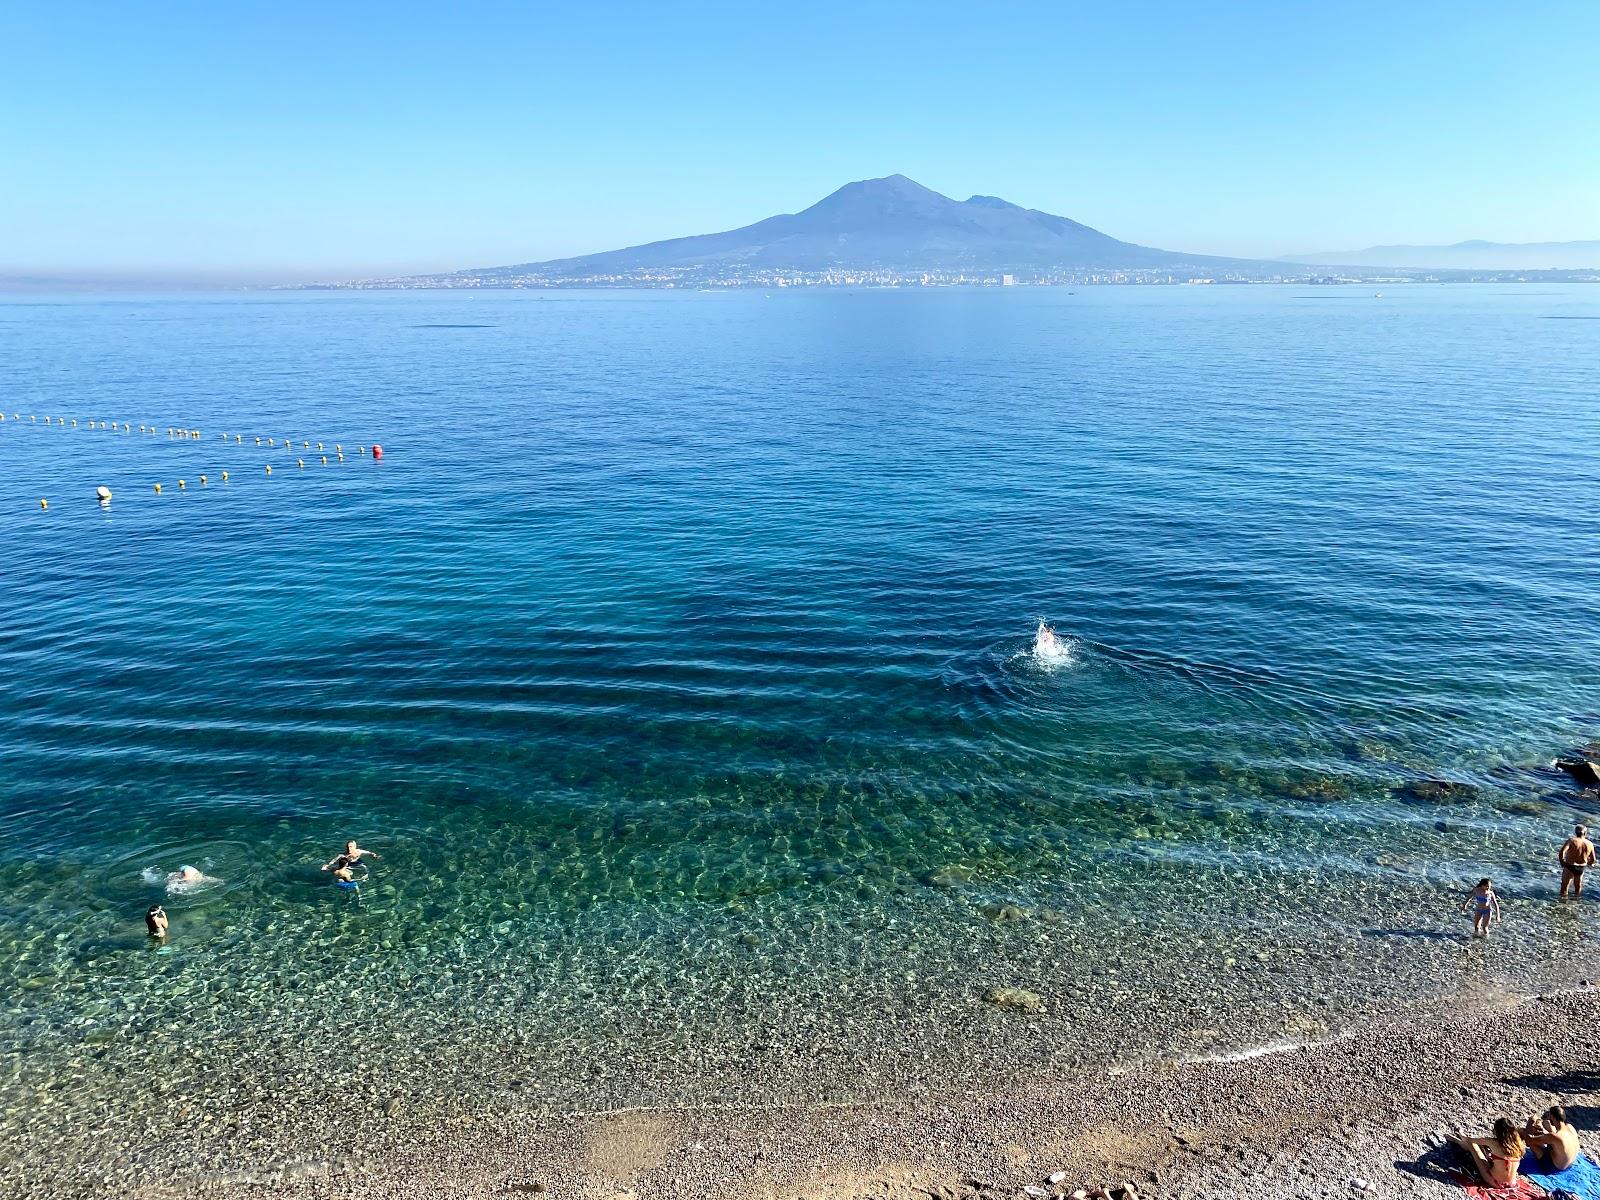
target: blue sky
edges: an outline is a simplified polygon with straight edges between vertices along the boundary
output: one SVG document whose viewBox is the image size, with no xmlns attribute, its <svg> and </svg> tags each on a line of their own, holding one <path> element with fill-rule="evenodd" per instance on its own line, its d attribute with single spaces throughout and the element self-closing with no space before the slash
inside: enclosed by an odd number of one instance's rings
<svg viewBox="0 0 1600 1200">
<path fill-rule="evenodd" d="M 0 21 L 0 271 L 197 273 L 294 278 L 453 268 L 528 261 L 734 226 L 807 205 L 848 180 L 899 172 L 959 198 L 981 191 L 1078 219 L 1128 241 L 1203 252 L 1254 255 L 1470 238 L 1516 241 L 1600 238 L 1600 3 L 1553 3 L 1031 3 L 587 4 L 180 3 L 124 3 L 15 4 Z"/>
</svg>

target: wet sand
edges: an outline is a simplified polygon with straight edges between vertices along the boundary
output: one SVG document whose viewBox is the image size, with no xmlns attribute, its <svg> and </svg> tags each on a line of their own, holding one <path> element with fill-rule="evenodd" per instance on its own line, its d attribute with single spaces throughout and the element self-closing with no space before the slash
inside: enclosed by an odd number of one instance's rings
<svg viewBox="0 0 1600 1200">
<path fill-rule="evenodd" d="M 238 1171 L 107 1190 L 145 1198 L 327 1197 L 382 1198 L 547 1196 L 597 1197 L 942 1200 L 1023 1196 L 1025 1184 L 1047 1188 L 1051 1173 L 1066 1171 L 1065 1188 L 1130 1181 L 1146 1195 L 1189 1197 L 1349 1196 L 1352 1178 L 1373 1181 L 1383 1196 L 1460 1196 L 1446 1178 L 1441 1153 L 1425 1148 L 1428 1131 L 1454 1125 L 1476 1131 L 1502 1112 L 1519 1118 L 1557 1101 L 1566 1105 L 1590 1150 L 1600 1149 L 1600 1068 L 1587 1039 L 1600 1020 L 1600 992 L 1583 990 L 1530 998 L 1488 992 L 1373 1022 L 1346 1038 L 1229 1061 L 1166 1063 L 1066 1077 L 1029 1075 L 979 1088 L 960 1078 L 927 1093 L 843 1107 L 633 1110 L 546 1116 L 467 1112 L 419 1127 L 407 1120 L 403 1100 L 391 1105 L 386 1125 L 368 1130 L 359 1151 L 327 1161 L 240 1163 Z"/>
</svg>

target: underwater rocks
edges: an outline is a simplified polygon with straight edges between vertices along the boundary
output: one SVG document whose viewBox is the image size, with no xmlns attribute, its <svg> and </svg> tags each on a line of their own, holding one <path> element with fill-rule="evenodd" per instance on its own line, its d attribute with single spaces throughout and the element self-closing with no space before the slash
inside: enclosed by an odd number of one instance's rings
<svg viewBox="0 0 1600 1200">
<path fill-rule="evenodd" d="M 1600 789 L 1600 766 L 1586 756 L 1568 756 L 1556 759 L 1555 766 L 1570 777 L 1582 787 L 1586 789 Z"/>
<path fill-rule="evenodd" d="M 1468 802 L 1476 796 L 1477 788 L 1470 784 L 1444 779 L 1428 778 L 1408 782 L 1393 790 L 1393 794 L 1403 801 L 1416 804 L 1436 804 Z"/>
<path fill-rule="evenodd" d="M 1019 921 L 1026 919 L 1030 915 L 1027 909 L 1013 904 L 991 904 L 983 906 L 980 910 L 983 915 L 992 921 L 1001 922 Z"/>
<path fill-rule="evenodd" d="M 942 867 L 930 872 L 923 877 L 923 882 L 932 887 L 955 888 L 971 882 L 975 873 L 972 868 L 956 864 Z"/>
<path fill-rule="evenodd" d="M 1036 993 L 1025 989 L 1010 987 L 996 987 L 988 990 L 982 998 L 989 1004 L 1010 1010 L 1032 1013 L 1042 1013 L 1045 1007 L 1042 998 Z"/>
</svg>

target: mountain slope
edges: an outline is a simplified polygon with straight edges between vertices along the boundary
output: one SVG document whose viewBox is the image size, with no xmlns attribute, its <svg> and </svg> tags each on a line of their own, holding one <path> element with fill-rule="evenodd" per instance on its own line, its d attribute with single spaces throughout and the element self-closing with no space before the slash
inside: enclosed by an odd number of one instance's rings
<svg viewBox="0 0 1600 1200">
<path fill-rule="evenodd" d="M 1497 243 L 1479 240 L 1471 240 L 1450 245 L 1432 246 L 1398 245 L 1376 246 L 1361 250 L 1290 256 L 1282 261 L 1307 264 L 1449 270 L 1550 270 L 1600 268 L 1600 241 L 1524 243 Z"/>
<path fill-rule="evenodd" d="M 566 259 L 464 272 L 478 278 L 535 274 L 546 276 L 601 276 L 667 269 L 812 271 L 885 268 L 907 271 L 1038 271 L 1056 269 L 1141 269 L 1186 268 L 1223 270 L 1242 266 L 1258 271 L 1266 264 L 1170 252 L 1123 242 L 1077 222 L 984 195 L 957 202 L 900 175 L 849 183 L 800 213 L 776 216 L 731 231 L 662 241 L 624 249 Z"/>
</svg>

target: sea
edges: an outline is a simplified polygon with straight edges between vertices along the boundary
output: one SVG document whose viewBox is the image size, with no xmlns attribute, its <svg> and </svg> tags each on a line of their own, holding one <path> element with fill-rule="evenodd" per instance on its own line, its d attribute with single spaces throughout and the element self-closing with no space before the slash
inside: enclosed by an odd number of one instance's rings
<svg viewBox="0 0 1600 1200">
<path fill-rule="evenodd" d="M 1555 847 L 1600 804 L 1551 764 L 1600 736 L 1600 288 L 1579 284 L 673 291 L 295 291 L 0 299 L 0 1139 L 31 1178 L 81 1181 L 108 1170 L 252 1172 L 300 1150 L 336 1159 L 361 1122 L 650 1106 L 818 1104 L 959 1090 L 979 1094 L 1134 1062 L 1252 1053 L 1426 1002 L 1472 1005 L 1581 982 L 1598 970 L 1596 902 L 1558 903 Z M 1491 875 L 1506 917 L 1487 942 L 1469 940 L 1462 894 Z M 376 853 L 347 889 L 321 869 L 350 838 Z M 160 903 L 171 921 L 165 941 L 147 937 L 143 916 Z M 1062 654 L 1034 653 L 1039 621 L 1058 632 Z"/>
</svg>

